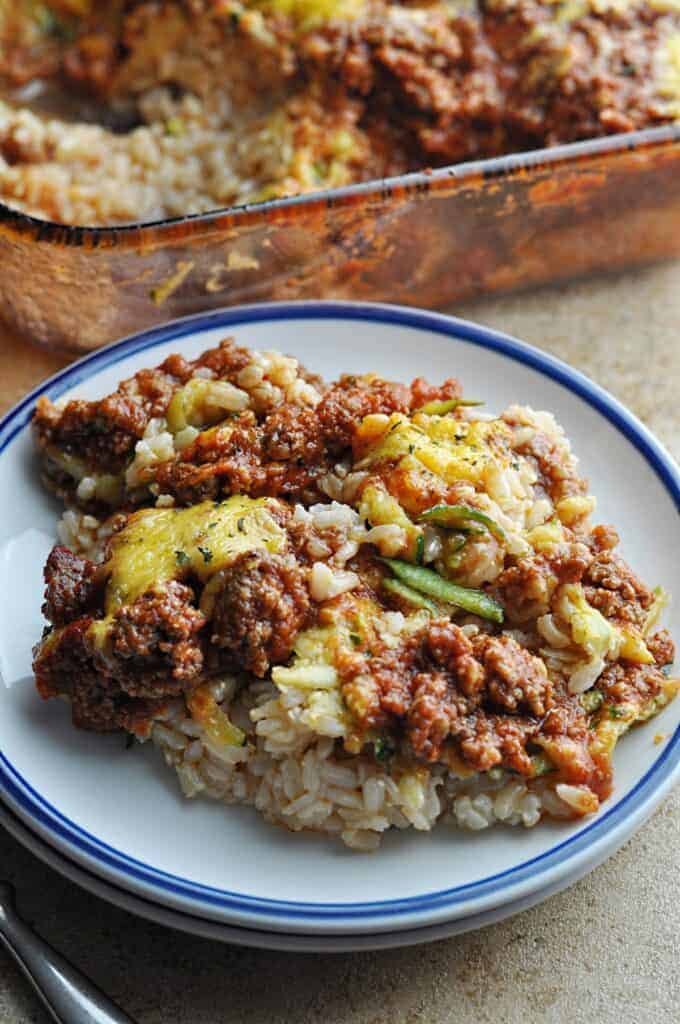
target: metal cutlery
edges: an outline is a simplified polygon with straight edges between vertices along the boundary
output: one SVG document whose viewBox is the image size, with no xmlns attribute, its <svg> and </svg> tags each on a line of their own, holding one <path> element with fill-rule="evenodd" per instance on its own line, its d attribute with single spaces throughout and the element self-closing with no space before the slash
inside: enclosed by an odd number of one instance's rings
<svg viewBox="0 0 680 1024">
<path fill-rule="evenodd" d="M 37 935 L 16 913 L 13 887 L 8 883 L 0 881 L 0 942 L 6 948 L 17 963 L 57 1024 L 135 1024 L 130 1018 L 78 970 Z"/>
</svg>

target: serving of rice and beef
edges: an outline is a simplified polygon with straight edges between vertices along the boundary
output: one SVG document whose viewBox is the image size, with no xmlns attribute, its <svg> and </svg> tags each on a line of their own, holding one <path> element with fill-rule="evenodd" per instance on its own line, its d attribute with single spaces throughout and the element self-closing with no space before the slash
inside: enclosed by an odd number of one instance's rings
<svg viewBox="0 0 680 1024">
<path fill-rule="evenodd" d="M 155 220 L 509 153 L 671 123 L 680 113 L 680 10 L 677 0 L 448 0 L 397 3 L 383 0 L 123 0 L 105 4 L 76 0 L 0 2 L 0 198 L 12 207 L 61 223 L 98 225 Z"/>
<path fill-rule="evenodd" d="M 674 644 L 657 623 L 668 596 L 643 584 L 620 556 L 614 527 L 590 524 L 595 505 L 564 433 L 550 414 L 515 405 L 496 417 L 465 396 L 454 378 L 434 387 L 419 377 L 409 385 L 349 374 L 328 385 L 279 353 L 249 351 L 228 340 L 194 360 L 172 355 L 156 369 L 142 370 L 101 401 L 39 402 L 33 423 L 45 484 L 67 504 L 45 572 L 47 629 L 35 650 L 34 669 L 39 693 L 68 699 L 76 726 L 99 731 L 125 730 L 141 741 L 152 740 L 175 769 L 184 794 L 253 805 L 266 819 L 291 829 L 331 832 L 355 849 L 373 850 L 390 827 L 430 830 L 439 819 L 473 830 L 497 823 L 533 826 L 543 817 L 574 818 L 593 813 L 612 792 L 612 752 L 623 732 L 649 719 L 675 696 L 680 683 L 670 675 Z"/>
</svg>

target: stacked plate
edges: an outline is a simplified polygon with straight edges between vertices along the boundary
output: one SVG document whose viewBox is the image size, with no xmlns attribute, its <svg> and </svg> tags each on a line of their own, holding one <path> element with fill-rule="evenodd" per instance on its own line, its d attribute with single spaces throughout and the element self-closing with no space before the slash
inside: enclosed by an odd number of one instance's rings
<svg viewBox="0 0 680 1024">
<path fill-rule="evenodd" d="M 543 823 L 532 830 L 501 828 L 467 834 L 442 825 L 430 833 L 389 833 L 377 854 L 359 855 L 319 837 L 287 833 L 266 824 L 251 809 L 181 799 L 174 779 L 151 748 L 126 749 L 122 739 L 74 732 L 67 709 L 37 701 L 31 676 L 31 645 L 41 633 L 41 566 L 53 539 L 57 510 L 38 482 L 29 435 L 30 417 L 37 395 L 95 398 L 115 388 L 119 380 L 177 350 L 193 355 L 228 334 L 251 347 L 287 351 L 329 379 L 349 370 L 374 371 L 396 379 L 462 377 L 468 394 L 483 397 L 493 411 L 515 401 L 552 410 L 565 428 L 600 499 L 598 518 L 618 523 L 626 556 L 651 580 L 679 593 L 678 564 L 667 556 L 676 544 L 680 475 L 669 457 L 642 425 L 605 392 L 568 367 L 522 343 L 474 325 L 438 315 L 380 306 L 310 303 L 242 308 L 184 320 L 124 341 L 89 356 L 42 385 L 0 423 L 0 492 L 7 497 L 0 511 L 0 714 L 0 820 L 17 838 L 63 874 L 108 900 L 174 927 L 231 942 L 274 948 L 338 951 L 422 942 L 478 927 L 523 909 L 576 880 L 615 850 L 650 814 L 680 773 L 680 700 L 669 706 L 652 729 L 635 731 L 622 742 L 615 758 L 616 791 L 597 816 L 568 824 Z"/>
</svg>

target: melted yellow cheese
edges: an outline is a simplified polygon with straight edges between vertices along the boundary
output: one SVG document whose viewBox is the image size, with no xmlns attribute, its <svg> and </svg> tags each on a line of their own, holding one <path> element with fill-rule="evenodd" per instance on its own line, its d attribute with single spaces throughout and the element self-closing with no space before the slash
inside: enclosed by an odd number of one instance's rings
<svg viewBox="0 0 680 1024">
<path fill-rule="evenodd" d="M 618 631 L 621 638 L 621 644 L 619 653 L 620 657 L 637 664 L 654 664 L 654 658 L 638 630 L 632 625 L 626 624 L 618 627 Z"/>
<path fill-rule="evenodd" d="M 659 48 L 657 55 L 657 88 L 660 95 L 668 101 L 665 105 L 665 112 L 673 117 L 680 117 L 680 33 L 675 33 L 668 37 Z"/>
<path fill-rule="evenodd" d="M 527 539 L 536 552 L 542 552 L 550 549 L 555 546 L 564 542 L 565 536 L 562 525 L 558 521 L 555 520 L 538 525 L 527 533 Z"/>
<path fill-rule="evenodd" d="M 364 0 L 256 0 L 252 5 L 260 8 L 266 12 L 277 13 L 289 16 L 299 23 L 302 28 L 308 28 L 332 19 L 353 19 L 360 14 L 364 6 Z"/>
<path fill-rule="evenodd" d="M 240 413 L 248 407 L 250 401 L 248 393 L 236 387 L 227 381 L 193 378 L 175 393 L 168 407 L 166 416 L 169 431 L 176 435 L 189 426 L 201 428 L 219 423 L 228 416 Z"/>
<path fill-rule="evenodd" d="M 601 612 L 589 603 L 581 584 L 564 584 L 561 589 L 558 604 L 561 613 L 569 623 L 574 642 L 585 649 L 591 658 L 622 658 L 638 664 L 654 664 L 654 659 L 639 631 L 633 626 L 629 624 L 619 626 L 606 619 Z"/>
<path fill-rule="evenodd" d="M 464 422 L 451 417 L 417 414 L 411 419 L 401 414 L 393 414 L 389 419 L 370 416 L 365 419 L 357 432 L 357 441 L 362 457 L 360 468 L 372 467 L 383 461 L 396 461 L 411 458 L 449 484 L 459 481 L 480 482 L 486 470 L 496 459 L 491 443 L 509 434 L 508 428 L 499 421 Z"/>
<path fill-rule="evenodd" d="M 246 551 L 264 548 L 273 552 L 281 550 L 285 542 L 285 532 L 276 522 L 267 507 L 267 499 L 254 500 L 246 497 L 233 497 L 218 504 L 208 501 L 183 509 L 168 508 L 140 510 L 130 516 L 125 527 L 111 539 L 110 557 L 104 567 L 108 574 L 105 602 L 105 613 L 110 616 L 123 606 L 132 602 L 156 584 L 186 576 L 189 571 L 205 583 L 215 574 L 233 562 L 238 555 Z"/>
<path fill-rule="evenodd" d="M 243 746 L 246 742 L 246 736 L 244 732 L 233 724 L 218 704 L 212 695 L 208 684 L 203 684 L 187 695 L 186 700 L 187 706 L 193 720 L 202 726 L 208 740 L 213 742 L 219 748 L 226 746 Z"/>
</svg>

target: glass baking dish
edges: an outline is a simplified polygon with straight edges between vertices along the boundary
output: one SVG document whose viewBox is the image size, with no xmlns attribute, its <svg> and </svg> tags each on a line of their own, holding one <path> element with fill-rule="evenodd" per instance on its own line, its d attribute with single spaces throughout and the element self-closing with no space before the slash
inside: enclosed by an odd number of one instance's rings
<svg viewBox="0 0 680 1024">
<path fill-rule="evenodd" d="M 46 346 L 85 351 L 136 330 L 186 314 L 243 302 L 313 298 L 377 300 L 436 307 L 474 296 L 650 262 L 680 254 L 680 124 L 476 162 L 338 189 L 155 223 L 113 228 L 68 227 L 39 221 L 0 205 L 0 298 L 4 317 L 20 332 Z"/>
</svg>

